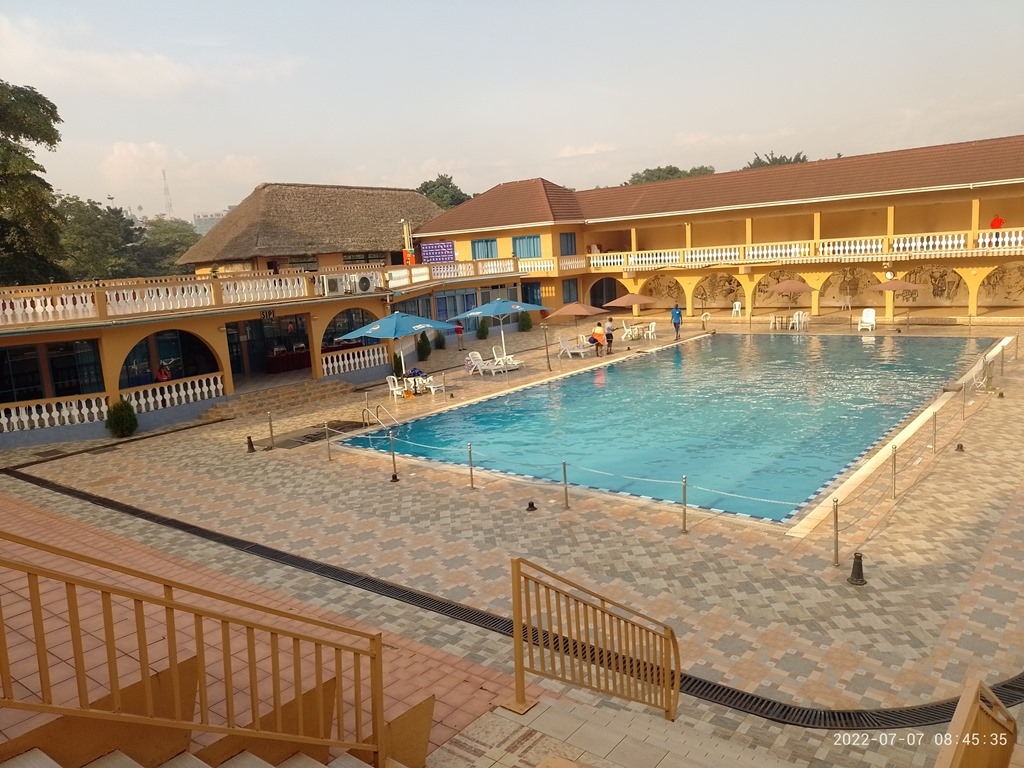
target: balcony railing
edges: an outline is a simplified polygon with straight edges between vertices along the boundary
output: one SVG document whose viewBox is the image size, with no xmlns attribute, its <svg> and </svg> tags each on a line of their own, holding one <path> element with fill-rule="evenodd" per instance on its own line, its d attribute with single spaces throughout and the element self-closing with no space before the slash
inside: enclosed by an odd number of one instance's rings
<svg viewBox="0 0 1024 768">
<path fill-rule="evenodd" d="M 690 248 L 611 252 L 560 257 L 556 260 L 544 258 L 520 260 L 521 271 L 530 276 L 553 276 L 580 272 L 639 271 L 666 268 L 696 268 L 714 265 L 744 265 L 754 263 L 798 264 L 803 263 L 880 261 L 895 258 L 916 259 L 945 255 L 962 255 L 970 251 L 991 254 L 1024 255 L 1024 229 L 981 232 L 972 245 L 970 231 L 956 231 L 935 233 L 822 239 Z"/>
<path fill-rule="evenodd" d="M 217 276 L 200 275 L 97 281 L 93 282 L 0 288 L 0 328 L 38 324 L 56 324 L 206 309 L 215 307 L 257 305 L 269 302 L 321 298 L 316 273 L 291 271 L 280 274 L 265 272 L 226 273 Z M 386 285 L 391 290 L 422 284 L 459 279 L 519 275 L 517 259 L 493 259 L 383 269 L 380 265 L 347 265 L 343 268 L 327 268 L 324 273 L 334 275 L 340 273 L 369 273 L 379 275 L 376 285 Z"/>
</svg>

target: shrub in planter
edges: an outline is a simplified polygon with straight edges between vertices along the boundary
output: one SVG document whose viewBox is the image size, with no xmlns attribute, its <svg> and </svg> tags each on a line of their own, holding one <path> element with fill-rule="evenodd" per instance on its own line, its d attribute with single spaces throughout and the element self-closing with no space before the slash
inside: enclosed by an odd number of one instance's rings
<svg viewBox="0 0 1024 768">
<path fill-rule="evenodd" d="M 477 330 L 477 338 L 481 340 L 487 339 L 489 335 L 490 319 L 488 318 L 481 318 Z"/>
<path fill-rule="evenodd" d="M 432 345 L 425 331 L 422 331 L 417 341 L 417 356 L 420 361 L 424 361 L 428 359 L 432 350 Z"/>
<path fill-rule="evenodd" d="M 130 437 L 138 430 L 138 420 L 134 408 L 128 401 L 120 400 L 109 408 L 105 422 L 106 429 L 114 436 L 120 438 Z"/>
<path fill-rule="evenodd" d="M 442 350 L 446 348 L 446 340 L 445 336 L 442 331 L 437 331 L 435 336 L 434 347 L 439 350 Z"/>
<path fill-rule="evenodd" d="M 523 332 L 532 330 L 533 324 L 532 318 L 528 312 L 522 312 L 519 314 L 518 325 L 518 330 Z"/>
<path fill-rule="evenodd" d="M 400 355 L 397 352 L 393 354 L 393 371 L 394 375 L 398 376 L 402 376 L 404 372 Z"/>
</svg>

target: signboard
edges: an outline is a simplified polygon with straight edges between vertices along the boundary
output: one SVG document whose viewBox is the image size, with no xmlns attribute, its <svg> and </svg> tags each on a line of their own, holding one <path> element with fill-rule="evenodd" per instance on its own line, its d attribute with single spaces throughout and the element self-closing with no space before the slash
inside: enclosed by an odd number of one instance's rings
<svg viewBox="0 0 1024 768">
<path fill-rule="evenodd" d="M 424 264 L 451 262 L 455 261 L 455 245 L 453 241 L 439 241 L 441 242 L 420 243 L 420 250 Z"/>
<path fill-rule="evenodd" d="M 275 310 L 271 309 L 267 310 L 262 310 L 260 313 L 261 318 L 263 321 L 274 320 L 275 318 Z"/>
</svg>

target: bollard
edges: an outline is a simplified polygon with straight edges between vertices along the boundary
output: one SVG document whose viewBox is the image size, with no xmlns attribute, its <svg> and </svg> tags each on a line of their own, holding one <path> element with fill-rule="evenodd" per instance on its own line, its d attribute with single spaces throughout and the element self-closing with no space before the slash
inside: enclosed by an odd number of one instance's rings
<svg viewBox="0 0 1024 768">
<path fill-rule="evenodd" d="M 275 441 L 274 436 L 272 414 L 268 410 L 267 414 L 268 418 L 269 433 L 270 439 L 270 447 L 271 449 L 275 448 Z"/>
<path fill-rule="evenodd" d="M 562 461 L 563 477 L 564 499 L 564 509 L 570 509 L 569 494 L 569 488 L 567 478 L 567 467 L 566 462 Z"/>
<path fill-rule="evenodd" d="M 528 501 L 528 504 L 526 508 L 526 511 L 531 511 L 529 512 L 537 511 L 537 508 L 533 500 L 530 501 Z"/>
<path fill-rule="evenodd" d="M 892 449 L 892 498 L 895 499 L 897 495 L 896 488 L 896 462 L 897 446 L 893 444 Z"/>
<path fill-rule="evenodd" d="M 253 441 L 251 436 L 247 436 L 247 453 L 253 453 L 257 451 L 254 446 Z"/>
<path fill-rule="evenodd" d="M 389 431 L 390 450 L 392 462 L 393 470 L 392 476 L 390 482 L 394 483 L 399 481 L 397 470 L 394 441 L 394 437 L 393 433 Z"/>
<path fill-rule="evenodd" d="M 467 443 L 468 449 L 469 475 L 470 481 L 470 485 L 471 489 L 475 489 L 474 482 L 473 458 L 472 455 L 472 442 Z"/>
<path fill-rule="evenodd" d="M 854 553 L 854 560 L 850 576 L 848 578 L 849 583 L 856 586 L 861 586 L 867 583 L 864 578 L 863 565 L 863 557 L 861 553 Z"/>
<path fill-rule="evenodd" d="M 837 497 L 833 497 L 833 512 L 834 534 L 834 553 L 833 566 L 837 567 L 840 565 L 839 556 L 839 526 L 838 509 L 839 501 Z"/>
<path fill-rule="evenodd" d="M 686 475 L 682 475 L 682 531 L 684 534 L 688 534 L 687 525 L 687 479 Z"/>
</svg>

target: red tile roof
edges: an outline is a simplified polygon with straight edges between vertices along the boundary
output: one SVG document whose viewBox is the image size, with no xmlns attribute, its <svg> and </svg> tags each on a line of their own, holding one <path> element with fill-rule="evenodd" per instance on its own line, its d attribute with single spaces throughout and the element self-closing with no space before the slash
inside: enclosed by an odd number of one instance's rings
<svg viewBox="0 0 1024 768">
<path fill-rule="evenodd" d="M 501 184 L 416 229 L 418 235 L 562 221 L 599 220 L 772 204 L 782 204 L 841 197 L 929 190 L 999 181 L 1024 180 L 1024 139 L 1022 135 L 723 173 L 637 185 L 611 187 L 575 192 L 542 179 Z"/>
<path fill-rule="evenodd" d="M 416 230 L 417 235 L 473 229 L 482 229 L 554 222 L 581 222 L 583 216 L 574 191 L 540 178 L 527 180 L 502 183 L 428 222 Z"/>
</svg>

